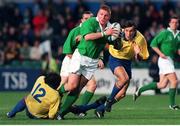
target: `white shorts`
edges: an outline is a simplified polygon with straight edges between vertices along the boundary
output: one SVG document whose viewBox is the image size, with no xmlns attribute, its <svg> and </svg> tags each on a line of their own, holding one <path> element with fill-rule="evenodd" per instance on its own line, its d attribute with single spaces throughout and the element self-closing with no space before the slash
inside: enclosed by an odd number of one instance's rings
<svg viewBox="0 0 180 126">
<path fill-rule="evenodd" d="M 60 73 L 60 76 L 63 76 L 68 77 L 69 75 L 69 68 L 71 61 L 71 59 L 67 56 L 65 56 L 65 58 L 63 60 Z"/>
<path fill-rule="evenodd" d="M 173 60 L 169 57 L 166 59 L 162 59 L 164 58 L 159 57 L 158 62 L 159 70 L 159 74 L 163 74 L 174 73 L 175 71 L 174 64 Z"/>
<path fill-rule="evenodd" d="M 89 57 L 81 55 L 78 50 L 77 48 L 73 54 L 71 61 L 71 63 L 69 67 L 69 71 L 70 73 L 74 73 L 79 75 L 83 74 L 82 75 L 85 77 L 89 80 L 91 79 L 94 73 L 97 69 L 98 63 L 98 59 L 93 59 Z"/>
</svg>

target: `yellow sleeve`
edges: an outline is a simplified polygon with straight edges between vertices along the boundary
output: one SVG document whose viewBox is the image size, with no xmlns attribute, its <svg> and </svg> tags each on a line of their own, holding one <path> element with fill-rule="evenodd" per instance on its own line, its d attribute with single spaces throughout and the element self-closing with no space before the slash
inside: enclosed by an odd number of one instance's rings
<svg viewBox="0 0 180 126">
<path fill-rule="evenodd" d="M 51 104 L 50 107 L 48 115 L 50 119 L 54 119 L 56 114 L 57 114 L 57 113 L 59 109 L 60 102 L 60 98 L 57 98 L 55 102 L 54 100 L 54 103 Z"/>
<path fill-rule="evenodd" d="M 142 59 L 145 60 L 149 57 L 149 53 L 147 47 L 147 43 L 144 37 L 142 36 L 141 40 L 137 42 L 139 43 L 138 44 L 140 48 L 141 52 L 139 54 Z"/>
</svg>

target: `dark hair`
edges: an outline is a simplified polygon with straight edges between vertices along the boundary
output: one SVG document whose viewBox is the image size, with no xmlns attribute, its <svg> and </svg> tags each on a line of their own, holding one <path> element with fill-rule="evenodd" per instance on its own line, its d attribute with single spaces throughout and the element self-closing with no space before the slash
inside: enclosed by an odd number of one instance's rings
<svg viewBox="0 0 180 126">
<path fill-rule="evenodd" d="M 81 16 L 82 19 L 83 17 L 83 15 L 86 14 L 91 14 L 93 17 L 93 13 L 90 11 L 84 11 Z"/>
<path fill-rule="evenodd" d="M 59 86 L 61 81 L 60 75 L 59 75 L 55 73 L 51 72 L 52 73 L 48 73 L 45 77 L 45 79 L 44 79 L 46 84 L 47 84 L 52 88 L 56 90 Z"/>
<path fill-rule="evenodd" d="M 104 4 L 102 6 L 101 4 L 99 11 L 100 9 L 105 10 L 111 15 L 111 10 L 109 6 Z"/>
<path fill-rule="evenodd" d="M 94 14 L 90 11 L 85 11 L 81 14 Z"/>
<path fill-rule="evenodd" d="M 132 20 L 127 20 L 127 22 L 126 20 L 122 26 L 122 28 L 133 27 L 135 28 L 133 29 L 136 29 L 136 25 L 134 21 Z"/>
<path fill-rule="evenodd" d="M 175 15 L 173 15 L 169 18 L 169 22 L 172 20 L 170 19 L 175 19 L 179 20 L 178 16 L 174 14 Z"/>
</svg>

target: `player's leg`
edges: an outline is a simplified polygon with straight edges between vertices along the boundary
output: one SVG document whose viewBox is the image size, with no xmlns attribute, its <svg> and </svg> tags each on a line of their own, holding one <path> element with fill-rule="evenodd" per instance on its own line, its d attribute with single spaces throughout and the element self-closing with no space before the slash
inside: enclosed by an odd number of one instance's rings
<svg viewBox="0 0 180 126">
<path fill-rule="evenodd" d="M 85 105 L 89 103 L 89 102 L 92 98 L 96 89 L 97 85 L 96 84 L 95 78 L 93 76 L 92 79 L 88 81 L 88 83 L 86 85 L 86 90 L 82 96 L 82 100 L 80 105 Z"/>
<path fill-rule="evenodd" d="M 69 111 L 69 109 L 72 105 L 77 99 L 79 95 L 79 87 L 80 79 L 80 75 L 72 74 L 69 75 L 68 83 L 67 83 L 63 86 L 70 88 L 68 89 L 73 88 L 73 91 L 69 92 L 69 93 L 66 98 L 60 109 L 60 112 L 59 112 L 62 117 L 68 113 Z M 74 85 L 75 84 L 77 85 Z M 76 86 L 78 87 L 75 87 Z"/>
<path fill-rule="evenodd" d="M 169 95 L 170 101 L 170 106 L 168 106 L 172 109 L 176 110 L 180 109 L 179 106 L 176 105 L 175 100 L 176 90 L 178 82 L 178 80 L 176 74 L 177 73 L 169 73 L 171 74 L 167 74 L 166 76 L 168 79 L 170 83 Z"/>
<path fill-rule="evenodd" d="M 95 109 L 101 105 L 105 103 L 106 99 L 107 99 L 106 96 L 103 96 L 101 97 L 94 102 L 90 104 L 84 105 L 76 105 L 71 107 L 71 111 L 74 113 L 84 113 L 89 110 L 94 109 Z"/>
<path fill-rule="evenodd" d="M 78 98 L 80 92 L 84 86 L 88 81 L 88 79 L 87 79 L 82 75 L 80 76 L 78 77 L 80 77 L 80 81 L 78 87 L 74 90 L 70 92 L 69 93 L 66 98 L 60 110 L 60 114 L 62 118 L 63 117 L 69 112 L 70 108 L 73 104 Z M 71 81 L 71 76 L 70 74 L 68 82 Z"/>
<path fill-rule="evenodd" d="M 65 99 L 65 100 L 60 108 L 59 115 L 60 113 L 61 117 L 63 117 L 68 113 L 70 112 L 70 109 L 73 103 L 77 100 L 79 93 L 78 89 L 75 90 L 68 93 L 66 98 Z"/>
<path fill-rule="evenodd" d="M 140 96 L 142 92 L 149 90 L 161 89 L 166 87 L 168 83 L 168 80 L 166 76 L 165 75 L 169 73 L 173 73 L 171 72 L 174 71 L 173 64 L 169 59 L 164 59 L 160 57 L 159 56 L 158 63 L 160 77 L 160 81 L 158 83 L 156 82 L 152 82 L 136 90 L 136 91 L 133 98 L 134 101 Z"/>
<path fill-rule="evenodd" d="M 148 90 L 162 89 L 166 87 L 168 83 L 168 81 L 167 77 L 162 74 L 160 74 L 160 82 L 156 83 L 158 82 L 152 82 L 148 84 L 143 86 L 136 90 L 135 94 L 134 92 L 133 100 L 136 101 L 139 96 L 144 92 Z"/>
<path fill-rule="evenodd" d="M 116 101 L 120 101 L 122 99 L 126 96 L 126 92 L 129 85 L 129 82 L 127 82 L 123 88 L 124 89 L 120 90 L 120 92 L 118 92 L 118 93 L 115 97 Z"/>
<path fill-rule="evenodd" d="M 69 75 L 68 79 L 68 83 L 64 84 L 61 85 L 59 91 L 62 94 L 69 91 L 72 91 L 77 88 L 78 85 L 80 80 L 81 70 L 81 62 L 82 56 L 80 54 L 77 49 L 76 49 L 72 56 L 71 61 L 70 59 L 70 63 L 67 68 L 68 70 Z"/>
<path fill-rule="evenodd" d="M 99 118 L 105 117 L 104 116 L 105 108 L 107 112 L 110 112 L 111 110 L 112 105 L 116 103 L 122 99 L 126 96 L 126 92 L 129 85 L 129 83 L 126 83 L 125 85 L 118 93 L 115 97 L 115 98 L 114 102 L 110 104 L 107 102 L 106 103 L 106 107 L 104 104 L 98 107 L 97 108 L 95 111 L 95 115 Z"/>
<path fill-rule="evenodd" d="M 26 98 L 24 98 L 20 100 L 11 111 L 7 113 L 7 117 L 10 118 L 14 117 L 16 114 L 17 113 L 22 111 L 26 108 L 25 99 Z"/>
<path fill-rule="evenodd" d="M 115 97 L 118 93 L 124 86 L 128 81 L 129 79 L 128 75 L 125 70 L 124 67 L 120 66 L 119 66 L 115 68 L 114 73 L 114 74 L 118 79 L 114 86 L 110 95 L 108 98 L 107 103 L 108 106 L 105 107 L 107 107 L 113 105 L 111 104 L 115 104 L 113 103 L 117 101 L 116 100 Z"/>
</svg>

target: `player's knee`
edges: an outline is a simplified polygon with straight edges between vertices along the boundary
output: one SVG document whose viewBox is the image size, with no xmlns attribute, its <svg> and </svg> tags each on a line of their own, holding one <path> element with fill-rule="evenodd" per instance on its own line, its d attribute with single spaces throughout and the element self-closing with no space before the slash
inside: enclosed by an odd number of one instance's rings
<svg viewBox="0 0 180 126">
<path fill-rule="evenodd" d="M 176 88 L 178 84 L 178 80 L 173 80 L 175 81 L 170 82 L 170 87 L 172 88 Z"/>
<path fill-rule="evenodd" d="M 178 82 L 177 78 L 176 80 L 173 81 L 173 84 L 177 86 Z"/>
<path fill-rule="evenodd" d="M 73 84 L 69 86 L 68 87 L 68 91 L 74 91 L 77 87 L 77 85 Z"/>
<path fill-rule="evenodd" d="M 128 82 L 129 81 L 129 77 L 125 78 L 118 79 L 117 86 L 121 87 L 122 86 Z"/>
<path fill-rule="evenodd" d="M 91 84 L 93 85 L 88 85 L 87 90 L 93 92 L 96 90 L 97 86 L 96 84 Z"/>
<path fill-rule="evenodd" d="M 163 89 L 166 88 L 166 84 L 158 84 L 157 88 L 159 89 Z"/>
</svg>

